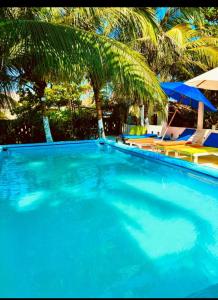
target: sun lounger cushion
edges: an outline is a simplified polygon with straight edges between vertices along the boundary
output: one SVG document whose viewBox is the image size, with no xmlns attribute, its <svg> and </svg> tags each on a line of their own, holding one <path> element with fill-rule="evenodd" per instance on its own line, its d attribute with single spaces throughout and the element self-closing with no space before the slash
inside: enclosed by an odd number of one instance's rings
<svg viewBox="0 0 218 300">
<path fill-rule="evenodd" d="M 178 146 L 180 145 L 173 147 L 167 147 L 164 149 L 169 150 L 176 151 L 178 152 L 190 154 L 190 155 L 204 153 L 217 152 L 218 154 L 218 148 L 210 147 L 200 147 L 184 146 Z"/>
<path fill-rule="evenodd" d="M 192 129 L 186 128 L 182 133 L 177 139 L 177 141 L 183 140 L 187 140 L 194 134 L 196 130 L 194 129 Z"/>
<path fill-rule="evenodd" d="M 210 147 L 214 147 L 218 148 L 218 133 L 211 133 L 205 141 L 204 144 L 204 146 Z"/>
<path fill-rule="evenodd" d="M 180 145 L 184 145 L 190 143 L 190 142 L 185 141 L 181 140 L 178 140 L 174 141 L 156 141 L 155 143 L 158 145 L 163 146 L 167 146 Z"/>
</svg>

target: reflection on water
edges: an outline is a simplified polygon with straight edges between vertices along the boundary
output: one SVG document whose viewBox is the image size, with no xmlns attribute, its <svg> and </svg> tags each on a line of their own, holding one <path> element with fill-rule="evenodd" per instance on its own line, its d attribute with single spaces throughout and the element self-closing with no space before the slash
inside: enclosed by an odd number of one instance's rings
<svg viewBox="0 0 218 300">
<path fill-rule="evenodd" d="M 168 220 L 161 219 L 152 215 L 147 211 L 140 209 L 135 208 L 134 205 L 126 205 L 122 203 L 116 202 L 113 204 L 120 210 L 128 217 L 133 219 L 137 223 L 138 227 L 130 225 L 128 221 L 124 221 L 123 224 L 126 229 L 130 234 L 137 242 L 139 246 L 149 257 L 154 258 L 179 252 L 190 249 L 195 245 L 196 237 L 196 233 L 194 225 L 189 221 L 184 218 L 171 218 Z M 169 241 L 173 241 L 173 243 L 169 243 Z"/>
<path fill-rule="evenodd" d="M 38 191 L 39 192 L 29 193 L 22 197 L 17 201 L 16 202 L 18 211 L 19 210 L 26 209 L 30 209 L 30 208 L 34 209 L 35 208 L 42 202 L 45 195 L 45 191 L 42 192 Z"/>
<path fill-rule="evenodd" d="M 185 297 L 218 282 L 218 215 L 217 182 L 210 182 L 192 174 L 125 154 L 110 148 L 79 144 L 72 146 L 55 146 L 46 148 L 12 150 L 9 157 L 1 161 L 0 178 L 0 239 L 1 243 L 0 252 L 0 295 L 7 297 L 150 297 Z"/>
</svg>

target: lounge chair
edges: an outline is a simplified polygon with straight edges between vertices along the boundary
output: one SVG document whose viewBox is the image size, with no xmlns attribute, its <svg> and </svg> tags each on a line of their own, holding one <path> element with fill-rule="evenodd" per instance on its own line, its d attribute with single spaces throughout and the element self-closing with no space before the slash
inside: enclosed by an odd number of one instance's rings
<svg viewBox="0 0 218 300">
<path fill-rule="evenodd" d="M 192 143 L 189 140 L 196 130 L 187 128 L 182 133 L 177 139 L 173 141 L 171 140 L 169 141 L 161 140 L 161 138 L 146 139 L 136 140 L 138 141 L 130 140 L 127 141 L 131 146 L 134 145 L 138 146 L 140 148 L 146 147 L 150 147 L 154 149 L 158 145 L 159 147 L 163 146 L 178 145 L 184 145 L 188 143 Z"/>
<path fill-rule="evenodd" d="M 140 147 L 141 144 L 148 143 L 153 143 L 154 139 L 155 138 L 148 137 L 146 138 L 130 139 L 126 140 L 125 143 L 130 145 L 131 146 L 135 145 Z"/>
<path fill-rule="evenodd" d="M 117 143 L 119 140 L 123 142 L 124 143 L 125 143 L 130 140 L 130 141 L 134 140 L 132 141 L 138 140 L 136 141 L 147 138 L 152 138 L 157 137 L 157 134 L 145 134 L 141 135 L 127 134 L 122 134 L 117 137 L 116 138 Z"/>
<path fill-rule="evenodd" d="M 211 133 L 207 138 L 203 144 L 204 145 L 200 145 L 174 146 L 168 146 L 164 147 L 164 151 L 167 156 L 170 152 L 175 152 L 175 157 L 179 157 L 180 154 L 191 157 L 192 160 L 196 163 L 198 163 L 198 158 L 202 156 L 204 156 L 213 155 L 218 156 L 218 133 Z"/>
</svg>

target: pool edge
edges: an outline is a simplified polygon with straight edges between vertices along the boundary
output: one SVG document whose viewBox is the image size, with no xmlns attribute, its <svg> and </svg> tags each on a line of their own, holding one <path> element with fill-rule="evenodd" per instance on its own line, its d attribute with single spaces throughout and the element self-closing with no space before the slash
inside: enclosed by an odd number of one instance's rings
<svg viewBox="0 0 218 300">
<path fill-rule="evenodd" d="M 3 148 L 13 148 L 30 147 L 36 147 L 58 145 L 62 145 L 77 144 L 96 143 L 99 141 L 96 139 L 92 139 L 94 140 L 85 140 L 67 141 L 63 141 L 51 142 L 35 143 L 17 144 L 10 144 L 0 145 L 0 153 Z"/>
<path fill-rule="evenodd" d="M 164 163 L 172 166 L 172 165 L 198 173 L 217 179 L 218 179 L 218 170 L 205 166 L 201 166 L 201 165 L 176 158 L 167 156 L 163 154 L 156 152 L 148 151 L 137 148 L 130 148 L 130 146 L 112 141 L 106 140 L 102 140 L 105 144 L 109 145 L 123 152 L 125 152 L 142 158 L 146 158 L 152 160 L 160 161 Z"/>
</svg>

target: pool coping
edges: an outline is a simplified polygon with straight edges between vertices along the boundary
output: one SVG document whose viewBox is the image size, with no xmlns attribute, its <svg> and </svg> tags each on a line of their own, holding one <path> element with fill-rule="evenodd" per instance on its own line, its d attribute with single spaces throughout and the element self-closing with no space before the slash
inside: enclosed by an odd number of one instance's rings
<svg viewBox="0 0 218 300">
<path fill-rule="evenodd" d="M 202 175 L 211 177 L 214 179 L 218 179 L 218 168 L 217 170 L 213 168 L 207 166 L 203 166 L 195 163 L 190 162 L 176 158 L 167 156 L 163 154 L 157 152 L 147 151 L 143 149 L 140 149 L 136 147 L 132 147 L 128 145 L 119 143 L 111 140 L 102 138 L 102 139 L 85 140 L 71 141 L 65 141 L 41 143 L 14 144 L 0 145 L 0 154 L 3 148 L 26 148 L 42 146 L 64 145 L 77 144 L 105 144 L 117 149 L 122 152 L 127 153 L 139 157 L 144 158 L 155 161 L 159 161 L 168 165 L 173 166 L 179 167 L 184 169 L 189 170 Z"/>
<path fill-rule="evenodd" d="M 17 144 L 10 144 L 0 145 L 0 153 L 3 148 L 12 148 L 29 147 L 46 146 L 60 145 L 71 144 L 80 144 L 91 143 L 95 142 L 95 143 L 99 140 L 95 139 L 92 139 L 94 140 L 85 140 L 69 141 L 65 141 L 51 142 L 35 143 Z"/>
</svg>

